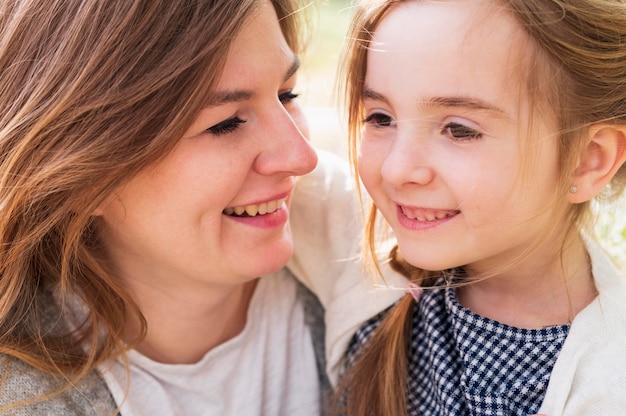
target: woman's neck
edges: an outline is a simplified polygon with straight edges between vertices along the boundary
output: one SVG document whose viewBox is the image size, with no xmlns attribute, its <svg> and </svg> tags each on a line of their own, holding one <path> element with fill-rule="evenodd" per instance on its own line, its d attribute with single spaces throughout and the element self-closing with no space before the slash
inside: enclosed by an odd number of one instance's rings
<svg viewBox="0 0 626 416">
<path fill-rule="evenodd" d="M 197 362 L 210 350 L 240 334 L 246 324 L 248 308 L 258 280 L 258 279 L 238 285 L 226 287 L 221 290 L 207 290 L 204 294 L 196 290 L 187 293 L 180 291 L 174 293 L 148 289 L 149 293 L 135 294 L 140 308 L 147 322 L 147 333 L 145 339 L 135 348 L 138 352 L 158 362 L 176 364 L 189 364 Z"/>
<path fill-rule="evenodd" d="M 469 284 L 457 289 L 457 298 L 461 305 L 480 315 L 507 325 L 529 329 L 571 323 L 575 316 L 595 298 L 597 294 L 592 275 L 590 262 L 582 239 L 579 238 L 569 244 L 562 255 L 546 256 L 546 250 L 537 250 L 512 270 L 502 274 Z"/>
</svg>

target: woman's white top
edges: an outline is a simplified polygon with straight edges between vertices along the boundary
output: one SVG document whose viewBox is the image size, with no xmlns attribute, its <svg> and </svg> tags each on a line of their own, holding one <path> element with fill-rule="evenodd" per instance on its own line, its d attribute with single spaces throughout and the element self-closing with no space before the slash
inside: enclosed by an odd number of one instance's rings
<svg viewBox="0 0 626 416">
<path fill-rule="evenodd" d="M 116 360 L 111 365 L 99 368 L 120 409 L 123 416 L 153 415 L 243 415 L 248 416 L 319 415 L 319 390 L 316 363 L 310 332 L 305 323 L 302 306 L 296 297 L 296 283 L 284 269 L 272 275 L 260 279 L 250 304 L 246 326 L 241 334 L 210 351 L 198 363 L 186 365 L 158 363 L 133 350 L 128 354 L 131 382 L 129 387 L 124 361 Z"/>
</svg>

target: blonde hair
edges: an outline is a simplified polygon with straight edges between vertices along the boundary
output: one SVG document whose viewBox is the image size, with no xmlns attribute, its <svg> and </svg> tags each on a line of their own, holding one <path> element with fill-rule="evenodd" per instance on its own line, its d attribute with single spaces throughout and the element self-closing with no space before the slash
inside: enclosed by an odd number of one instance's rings
<svg viewBox="0 0 626 416">
<path fill-rule="evenodd" d="M 500 4 L 514 16 L 527 33 L 530 44 L 524 50 L 528 57 L 522 78 L 536 114 L 543 112 L 554 113 L 559 125 L 559 192 L 552 207 L 571 225 L 562 237 L 562 249 L 576 228 L 591 225 L 590 203 L 572 205 L 556 204 L 568 191 L 572 172 L 578 163 L 590 124 L 601 122 L 626 125 L 626 2 L 614 0 L 499 0 L 493 4 Z M 338 401 L 348 415 L 381 414 L 392 416 L 406 416 L 406 380 L 407 354 L 414 303 L 408 294 L 387 314 L 353 365 L 341 381 L 338 391 Z M 420 0 L 372 0 L 363 2 L 354 15 L 344 51 L 341 87 L 347 110 L 350 160 L 357 178 L 357 156 L 360 132 L 364 115 L 362 95 L 367 67 L 367 50 L 377 25 L 397 3 Z M 422 270 L 403 262 L 395 246 L 390 255 L 391 266 L 416 282 L 429 287 L 440 273 Z M 366 227 L 365 255 L 379 269 L 376 245 L 379 216 L 375 204 L 370 204 Z M 614 198 L 622 194 L 626 183 L 626 167 L 622 166 L 607 188 L 604 197 Z"/>
<path fill-rule="evenodd" d="M 42 371 L 75 382 L 105 360 L 123 353 L 143 338 L 147 326 L 139 310 L 113 274 L 99 238 L 97 221 L 91 214 L 118 186 L 168 153 L 195 118 L 220 75 L 233 40 L 260 5 L 260 0 L 227 1 L 113 0 L 19 0 L 0 3 L 0 231 L 0 352 L 17 358 Z M 298 0 L 272 0 L 289 46 L 298 54 L 301 47 Z M 61 322 L 72 298 L 86 308 L 82 321 L 68 329 Z M 128 316 L 135 316 L 141 323 L 142 330 L 132 339 L 124 339 Z"/>
</svg>

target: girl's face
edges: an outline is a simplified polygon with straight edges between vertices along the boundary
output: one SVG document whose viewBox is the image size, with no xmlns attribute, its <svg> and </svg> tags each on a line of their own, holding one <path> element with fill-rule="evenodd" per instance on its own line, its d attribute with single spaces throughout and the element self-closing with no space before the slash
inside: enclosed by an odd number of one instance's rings
<svg viewBox="0 0 626 416">
<path fill-rule="evenodd" d="M 274 271 L 286 264 L 292 252 L 292 240 L 288 220 L 289 199 L 297 176 L 310 172 L 317 164 L 317 157 L 306 138 L 306 126 L 294 93 L 298 61 L 284 39 L 274 10 L 268 0 L 243 29 L 233 43 L 214 96 L 173 150 L 163 160 L 135 177 L 115 192 L 99 210 L 104 222 L 104 241 L 121 278 L 160 288 L 241 283 Z"/>
<path fill-rule="evenodd" d="M 363 99 L 366 112 L 359 161 L 360 175 L 374 202 L 395 231 L 402 254 L 411 264 L 427 270 L 439 270 L 466 265 L 471 272 L 485 272 L 516 259 L 553 223 L 548 207 L 555 197 L 558 163 L 554 122 L 529 117 L 529 105 L 519 73 L 529 55 L 524 34 L 512 17 L 490 0 L 464 1 L 411 1 L 400 3 L 385 17 L 376 30 L 369 48 Z M 523 158 L 522 152 L 532 150 L 532 157 Z M 535 259 L 526 264 L 541 264 Z"/>
</svg>

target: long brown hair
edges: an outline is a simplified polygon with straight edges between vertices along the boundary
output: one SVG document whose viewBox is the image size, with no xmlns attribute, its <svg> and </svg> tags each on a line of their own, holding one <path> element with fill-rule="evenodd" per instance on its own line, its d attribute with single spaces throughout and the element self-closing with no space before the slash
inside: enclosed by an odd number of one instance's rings
<svg viewBox="0 0 626 416">
<path fill-rule="evenodd" d="M 0 352 L 17 358 L 42 371 L 75 382 L 104 360 L 117 356 L 143 339 L 147 325 L 136 305 L 112 273 L 97 232 L 98 225 L 91 213 L 121 184 L 168 153 L 195 118 L 220 75 L 233 40 L 260 4 L 260 0 L 225 1 L 215 0 L 19 0 L 0 3 L 0 229 Z M 298 0 L 272 0 L 289 46 L 297 53 L 301 49 Z M 81 320 L 70 327 L 63 326 L 63 316 L 77 302 L 81 307 Z M 132 339 L 122 339 L 130 315 L 140 320 L 142 330 Z"/>
<path fill-rule="evenodd" d="M 591 226 L 590 202 L 565 206 L 555 203 L 568 192 L 571 172 L 578 162 L 588 127 L 595 122 L 626 124 L 626 21 L 626 2 L 614 0 L 498 0 L 493 3 L 500 4 L 513 14 L 529 36 L 527 67 L 521 75 L 535 112 L 548 111 L 555 114 L 559 123 L 559 192 L 552 207 L 571 225 L 561 239 L 561 250 L 578 227 Z M 337 402 L 342 404 L 341 412 L 350 415 L 406 416 L 407 353 L 414 302 L 408 294 L 387 314 L 352 366 L 340 382 Z M 360 132 L 364 115 L 362 95 L 367 67 L 367 50 L 377 25 L 397 3 L 416 0 L 371 0 L 362 2 L 355 14 L 347 38 L 342 69 L 341 86 L 348 116 L 350 157 L 354 172 L 358 178 L 357 157 Z M 366 229 L 365 256 L 377 268 L 378 257 L 376 245 L 379 216 L 375 205 L 370 203 Z M 400 258 L 396 247 L 391 254 L 391 265 L 416 283 L 430 286 L 437 274 L 413 267 Z M 604 197 L 612 198 L 622 194 L 626 183 L 626 167 L 622 166 L 607 188 Z"/>
</svg>

